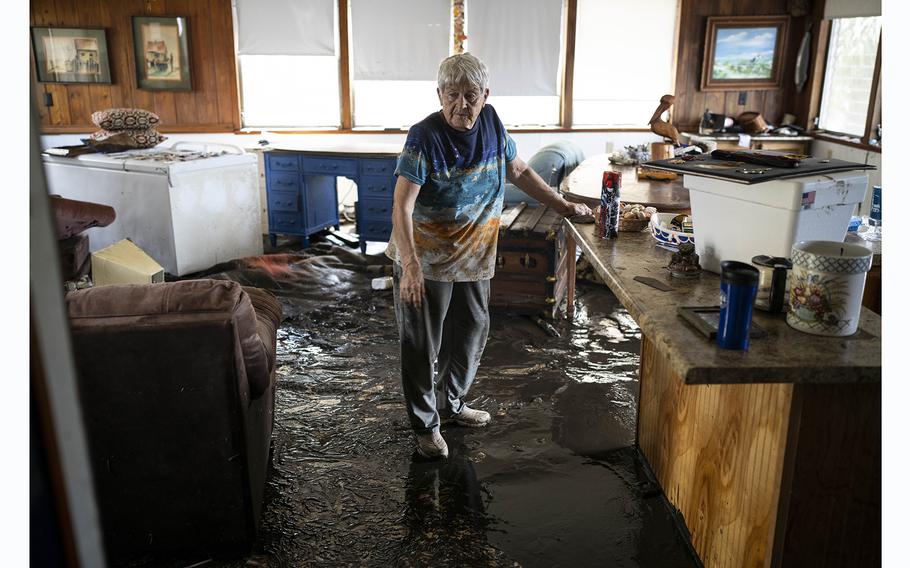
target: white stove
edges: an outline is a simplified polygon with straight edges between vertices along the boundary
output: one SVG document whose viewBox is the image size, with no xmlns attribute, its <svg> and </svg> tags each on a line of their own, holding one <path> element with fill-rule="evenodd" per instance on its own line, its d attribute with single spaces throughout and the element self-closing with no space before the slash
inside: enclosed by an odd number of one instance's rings
<svg viewBox="0 0 910 568">
<path fill-rule="evenodd" d="M 128 237 L 173 275 L 178 276 L 207 269 L 216 264 L 237 258 L 262 254 L 262 242 L 257 157 L 235 146 L 212 143 L 179 142 L 171 146 L 107 154 L 85 154 L 72 158 L 43 154 L 49 192 L 65 197 L 110 205 L 115 209 L 118 218 L 108 227 L 91 229 L 89 235 L 91 252 Z"/>
</svg>

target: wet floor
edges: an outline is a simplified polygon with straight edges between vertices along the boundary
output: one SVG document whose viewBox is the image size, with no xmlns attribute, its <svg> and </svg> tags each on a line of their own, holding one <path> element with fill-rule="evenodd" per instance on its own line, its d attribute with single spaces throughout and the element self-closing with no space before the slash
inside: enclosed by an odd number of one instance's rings
<svg viewBox="0 0 910 568">
<path fill-rule="evenodd" d="M 649 475 L 634 444 L 640 333 L 633 320 L 606 287 L 579 283 L 574 321 L 556 320 L 557 338 L 526 317 L 495 314 L 481 367 L 467 400 L 470 406 L 488 410 L 495 419 L 488 428 L 442 427 L 451 455 L 445 462 L 428 462 L 417 457 L 403 405 L 398 373 L 398 347 L 391 291 L 371 291 L 369 280 L 384 270 L 383 262 L 336 248 L 323 257 L 288 256 L 288 270 L 226 270 L 217 276 L 270 287 L 279 294 L 286 317 L 278 332 L 278 375 L 273 468 L 268 479 L 260 536 L 250 557 L 229 562 L 209 561 L 205 566 L 535 566 L 685 567 L 698 565 L 658 486 Z"/>
</svg>

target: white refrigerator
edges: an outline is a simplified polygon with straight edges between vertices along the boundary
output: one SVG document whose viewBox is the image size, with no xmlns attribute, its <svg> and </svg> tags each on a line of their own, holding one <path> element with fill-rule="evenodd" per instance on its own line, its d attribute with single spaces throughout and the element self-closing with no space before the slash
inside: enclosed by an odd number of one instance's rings
<svg viewBox="0 0 910 568">
<path fill-rule="evenodd" d="M 153 258 L 170 274 L 179 276 L 207 269 L 219 263 L 242 257 L 261 255 L 263 251 L 257 157 L 236 147 L 212 152 L 189 150 L 177 143 L 173 147 L 131 151 L 115 154 L 86 154 L 74 158 L 43 155 L 49 192 L 68 198 L 105 204 L 115 208 L 116 220 L 107 227 L 90 229 L 90 248 L 93 252 L 128 237 Z"/>
</svg>

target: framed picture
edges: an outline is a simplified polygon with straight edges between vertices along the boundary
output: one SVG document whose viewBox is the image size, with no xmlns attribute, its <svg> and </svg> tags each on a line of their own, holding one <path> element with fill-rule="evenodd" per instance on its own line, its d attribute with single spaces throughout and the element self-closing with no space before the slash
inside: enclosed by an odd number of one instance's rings
<svg viewBox="0 0 910 568">
<path fill-rule="evenodd" d="M 111 78 L 105 29 L 31 27 L 32 39 L 38 80 L 42 82 L 69 83 L 111 83 Z"/>
<path fill-rule="evenodd" d="M 781 88 L 783 57 L 789 21 L 789 16 L 749 16 L 745 17 L 708 17 L 704 58 L 702 70 L 701 90 L 764 90 Z"/>
<path fill-rule="evenodd" d="M 189 59 L 187 17 L 163 17 L 135 16 L 132 18 L 137 82 L 139 89 L 158 90 L 191 90 L 191 85 Z"/>
</svg>

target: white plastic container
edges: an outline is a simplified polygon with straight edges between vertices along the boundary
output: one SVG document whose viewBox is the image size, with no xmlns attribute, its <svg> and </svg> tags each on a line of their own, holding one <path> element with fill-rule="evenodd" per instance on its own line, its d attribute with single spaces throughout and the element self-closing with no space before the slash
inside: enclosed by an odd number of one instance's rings
<svg viewBox="0 0 910 568">
<path fill-rule="evenodd" d="M 788 258 L 794 243 L 808 240 L 843 241 L 855 206 L 863 201 L 868 183 L 868 176 L 863 170 L 770 181 L 748 185 L 724 180 L 688 175 L 684 175 L 684 185 L 689 191 L 696 249 L 703 269 L 719 273 L 721 260 L 735 260 L 748 263 L 753 256 L 762 254 Z"/>
<path fill-rule="evenodd" d="M 390 275 L 385 277 L 378 277 L 371 280 L 371 286 L 373 290 L 384 290 L 393 288 L 393 279 Z"/>
</svg>

